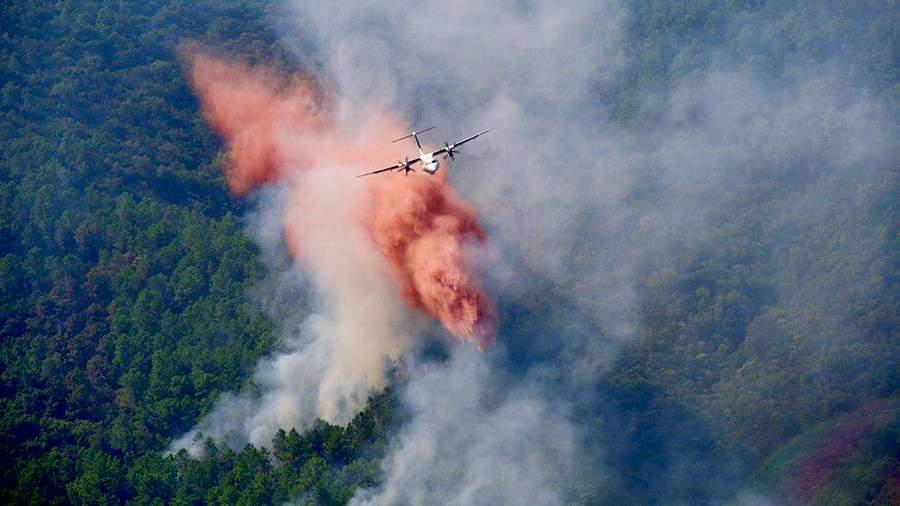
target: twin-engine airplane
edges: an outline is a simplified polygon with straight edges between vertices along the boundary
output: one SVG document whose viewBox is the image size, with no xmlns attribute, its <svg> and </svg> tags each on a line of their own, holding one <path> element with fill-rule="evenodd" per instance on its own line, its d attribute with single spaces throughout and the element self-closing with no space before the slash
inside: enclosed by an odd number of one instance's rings
<svg viewBox="0 0 900 506">
<path fill-rule="evenodd" d="M 467 138 L 451 144 L 445 142 L 443 147 L 435 151 L 428 153 L 423 152 L 422 148 L 417 135 L 431 130 L 436 127 L 432 126 L 424 130 L 419 131 L 415 131 L 391 142 L 396 142 L 413 136 L 419 152 L 419 157 L 411 160 L 406 157 L 395 164 L 385 168 L 362 174 L 356 177 L 361 177 L 399 169 L 407 175 L 410 172 L 415 170 L 412 166 L 418 163 L 422 163 L 424 171 L 433 175 L 440 169 L 440 163 L 437 156 L 443 154 L 444 159 L 448 158 L 455 159 L 453 154 L 458 152 L 458 146 L 470 141 L 490 131 L 491 129 L 484 130 Z"/>
</svg>

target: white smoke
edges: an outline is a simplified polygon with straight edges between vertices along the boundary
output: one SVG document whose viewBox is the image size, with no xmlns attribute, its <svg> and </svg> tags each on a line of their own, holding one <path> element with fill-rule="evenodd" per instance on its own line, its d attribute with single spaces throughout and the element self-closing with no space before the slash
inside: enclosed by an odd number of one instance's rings
<svg viewBox="0 0 900 506">
<path fill-rule="evenodd" d="M 427 1 L 405 4 L 357 0 L 337 3 L 295 2 L 279 20 L 288 44 L 295 42 L 299 61 L 324 65 L 325 79 L 342 97 L 341 120 L 351 122 L 356 110 L 375 103 L 406 112 L 416 127 L 440 126 L 424 137 L 434 145 L 492 126 L 493 132 L 462 148 L 462 156 L 447 168 L 451 182 L 478 208 L 501 259 L 491 273 L 499 301 L 528 294 L 535 277 L 552 280 L 586 320 L 597 321 L 604 335 L 626 340 L 640 331 L 637 288 L 646 272 L 661 272 L 680 254 L 703 245 L 702 233 L 732 204 L 748 198 L 774 199 L 772 207 L 796 208 L 798 223 L 822 222 L 821 205 L 836 194 L 829 187 L 859 176 L 827 175 L 832 159 L 843 160 L 842 168 L 881 170 L 885 160 L 898 159 L 890 111 L 879 113 L 879 101 L 839 79 L 845 60 L 797 70 L 792 85 L 776 91 L 750 68 L 728 65 L 737 56 L 724 51 L 692 56 L 710 63 L 675 89 L 644 96 L 660 112 L 661 123 L 638 139 L 616 130 L 605 94 L 617 86 L 617 72 L 629 70 L 620 44 L 628 17 L 618 1 L 526 2 Z M 566 478 L 583 459 L 579 428 L 561 407 L 575 395 L 542 385 L 543 377 L 570 375 L 572 384 L 589 384 L 614 354 L 615 345 L 591 335 L 572 336 L 540 325 L 543 340 L 560 344 L 554 364 L 525 377 L 506 377 L 492 368 L 510 336 L 498 335 L 499 350 L 485 357 L 454 348 L 447 364 L 414 367 L 404 398 L 414 417 L 398 436 L 384 465 L 385 483 L 356 497 L 358 504 L 422 504 L 557 503 L 569 500 L 579 487 Z M 213 436 L 231 432 L 264 444 L 276 427 L 301 426 L 317 413 L 344 420 L 366 385 L 379 386 L 380 381 L 358 381 L 356 359 L 380 355 L 400 356 L 422 324 L 388 301 L 376 280 L 354 279 L 341 290 L 342 269 L 330 263 L 333 252 L 323 252 L 321 280 L 314 281 L 318 313 L 299 329 L 286 329 L 285 351 L 260 365 L 254 381 L 263 396 L 226 396 L 199 428 Z M 747 196 L 730 193 L 732 183 L 759 171 L 777 171 L 803 164 L 811 166 L 810 182 Z M 771 22 L 769 13 L 734 20 L 729 33 L 742 42 Z M 338 252 L 352 247 L 353 238 L 323 226 Z M 375 323 L 363 320 L 356 303 L 371 306 Z M 372 377 L 379 365 L 369 361 L 362 376 Z M 739 51 L 756 49 L 754 41 L 735 43 Z M 370 349 L 356 347 L 374 332 Z M 281 223 L 278 212 L 259 221 Z M 654 199 L 634 199 L 638 192 L 650 193 Z M 402 338 L 386 337 L 399 329 Z M 356 284 L 370 287 L 356 294 Z"/>
<path fill-rule="evenodd" d="M 458 347 L 446 364 L 425 364 L 413 372 L 405 397 L 413 418 L 398 437 L 395 451 L 384 464 L 389 471 L 386 482 L 378 489 L 364 491 L 356 497 L 354 504 L 524 504 L 547 505 L 560 504 L 572 499 L 561 490 L 578 476 L 576 437 L 574 429 L 567 419 L 565 405 L 553 403 L 535 385 L 521 384 L 509 389 L 489 368 L 483 356 L 467 348 Z"/>
<path fill-rule="evenodd" d="M 352 118 L 355 108 L 374 102 L 408 112 L 415 126 L 439 125 L 439 129 L 425 137 L 433 146 L 493 126 L 493 132 L 464 147 L 458 161 L 447 166 L 450 178 L 477 206 L 504 258 L 509 254 L 540 275 L 558 278 L 571 272 L 566 260 L 582 236 L 571 221 L 580 210 L 617 201 L 627 184 L 621 149 L 572 118 L 587 101 L 593 84 L 610 78 L 617 61 L 616 46 L 622 17 L 616 1 L 518 3 L 444 2 L 429 1 L 407 6 L 377 2 L 343 2 L 335 5 L 296 3 L 301 33 L 314 33 L 324 61 L 328 81 L 346 101 L 342 114 Z M 453 347 L 449 362 L 413 368 L 403 399 L 413 414 L 384 463 L 386 480 L 381 488 L 362 492 L 355 502 L 362 504 L 556 504 L 574 501 L 585 471 L 595 480 L 600 468 L 579 465 L 586 457 L 578 442 L 581 437 L 564 409 L 540 383 L 539 377 L 512 379 L 490 369 L 491 358 Z M 584 289 L 592 294 L 576 302 L 591 309 L 611 333 L 626 338 L 636 329 L 629 264 L 621 254 L 592 269 Z M 501 263 L 492 270 L 499 297 L 528 290 L 528 280 L 516 273 L 512 263 Z M 596 357 L 580 357 L 572 369 L 593 368 L 611 354 L 608 349 L 587 344 Z M 613 218 L 603 232 L 614 235 L 628 224 Z M 299 49 L 300 61 L 309 56 Z"/>
<path fill-rule="evenodd" d="M 582 198 L 592 199 L 591 191 L 571 178 L 549 191 L 545 178 L 555 178 L 548 169 L 556 158 L 578 156 L 586 163 L 597 155 L 587 148 L 586 136 L 565 119 L 595 79 L 607 77 L 613 58 L 610 51 L 618 24 L 613 3 L 584 2 L 561 9 L 549 4 L 524 9 L 514 5 L 442 5 L 434 1 L 415 10 L 377 4 L 302 5 L 300 23 L 318 34 L 328 80 L 341 98 L 338 120 L 348 125 L 373 104 L 385 104 L 399 110 L 414 110 L 414 99 L 433 117 L 415 120 L 439 119 L 448 140 L 454 140 L 485 124 L 496 130 L 467 147 L 458 167 L 484 172 L 468 184 L 461 184 L 471 198 L 486 209 L 488 223 L 534 268 L 551 273 L 565 269 L 561 261 L 577 234 L 561 235 L 570 213 L 558 211 L 576 189 L 582 189 Z M 313 263 L 302 275 L 292 268 L 271 286 L 284 286 L 306 276 L 315 296 L 315 314 L 299 322 L 289 319 L 283 331 L 281 350 L 258 365 L 250 391 L 240 395 L 225 395 L 203 421 L 173 444 L 172 450 L 186 447 L 197 453 L 202 446 L 193 442 L 199 433 L 237 445 L 247 441 L 267 446 L 277 427 L 303 427 L 317 417 L 344 423 L 360 406 L 370 389 L 384 387 L 384 361 L 402 357 L 425 324 L 397 298 L 378 260 L 354 229 L 341 226 L 353 220 L 311 212 L 310 229 L 322 238 L 308 242 L 323 246 L 321 251 L 310 251 Z M 275 193 L 265 193 L 250 226 L 266 256 L 275 257 L 284 246 L 279 234 L 283 205 Z M 349 191 L 346 182 L 334 177 L 326 182 L 317 179 L 315 199 L 332 199 Z M 418 23 L 419 15 L 442 15 L 442 30 L 429 23 Z M 516 276 L 496 274 L 508 290 L 519 289 Z M 512 191 L 509 208 L 497 207 L 495 196 Z M 328 171 L 316 170 L 303 177 L 325 178 Z M 374 265 L 374 271 L 353 270 L 351 265 Z M 332 209 L 332 205 L 309 202 L 308 208 Z M 492 30 L 482 30 L 487 19 L 497 20 Z M 536 171 L 542 176 L 519 177 L 518 172 Z M 591 34 L 587 39 L 571 40 L 574 33 Z M 373 258 L 353 259 L 347 255 L 367 255 Z M 496 273 L 511 272 L 500 265 Z M 545 114 L 532 111 L 538 104 Z M 618 296 L 614 306 L 623 307 Z"/>
<path fill-rule="evenodd" d="M 303 33 L 313 33 L 324 59 L 327 79 L 346 100 L 348 114 L 370 102 L 383 103 L 408 112 L 414 125 L 439 127 L 423 137 L 434 145 L 455 140 L 480 129 L 494 127 L 493 132 L 462 148 L 460 159 L 448 168 L 450 180 L 475 202 L 492 238 L 537 273 L 555 277 L 570 272 L 569 260 L 574 246 L 585 239 L 573 218 L 586 209 L 616 208 L 629 183 L 627 156 L 608 132 L 610 114 L 592 99 L 592 89 L 613 79 L 621 61 L 618 45 L 625 15 L 618 1 L 528 2 L 425 1 L 410 5 L 360 1 L 329 5 L 303 2 L 295 4 L 299 17 L 290 21 Z M 582 280 L 596 296 L 579 300 L 600 317 L 609 332 L 619 337 L 631 336 L 636 328 L 628 253 L 625 248 L 612 252 Z M 621 213 L 600 218 L 591 231 L 600 243 L 612 245 L 632 226 Z M 520 288 L 521 277 L 508 276 L 501 280 L 509 290 Z M 309 58 L 303 43 L 297 57 L 302 61 Z"/>
<path fill-rule="evenodd" d="M 306 234 L 302 252 L 307 269 L 291 266 L 257 289 L 253 296 L 263 308 L 273 304 L 280 307 L 268 307 L 270 314 L 293 306 L 293 318 L 277 315 L 284 326 L 280 351 L 259 363 L 253 377 L 254 390 L 241 395 L 225 394 L 217 403 L 213 411 L 196 427 L 173 443 L 171 451 L 187 448 L 194 455 L 202 452 L 203 444 L 196 436 L 202 434 L 238 447 L 249 441 L 257 446 L 268 446 L 274 433 L 281 427 L 304 427 L 319 418 L 336 423 L 347 423 L 365 402 L 371 391 L 385 388 L 387 362 L 401 358 L 426 326 L 424 318 L 413 312 L 395 292 L 383 262 L 360 227 L 353 227 L 356 210 L 335 203 L 360 201 L 346 196 L 347 192 L 364 191 L 361 185 L 346 187 L 331 168 L 317 168 L 303 173 L 297 187 L 316 188 L 304 198 L 304 212 L 289 215 Z M 271 189 L 260 196 L 258 210 L 250 216 L 248 229 L 262 247 L 263 256 L 271 268 L 284 269 L 283 222 L 285 215 L 284 189 Z M 300 301 L 305 290 L 314 295 L 313 313 L 297 318 L 304 308 Z M 278 297 L 279 290 L 288 290 L 287 296 Z"/>
<path fill-rule="evenodd" d="M 898 155 L 889 113 L 879 112 L 882 103 L 843 78 L 850 60 L 836 48 L 834 59 L 809 65 L 790 61 L 792 83 L 775 85 L 749 64 L 759 46 L 778 43 L 769 29 L 779 10 L 734 18 L 727 28 L 734 44 L 707 54 L 693 54 L 687 46 L 672 65 L 689 65 L 701 59 L 697 72 L 672 90 L 644 91 L 645 107 L 660 114 L 661 123 L 634 137 L 615 128 L 607 94 L 620 85 L 618 72 L 632 71 L 620 46 L 628 18 L 619 1 L 525 2 L 426 1 L 410 4 L 357 1 L 328 5 L 296 1 L 297 18 L 286 22 L 284 29 L 313 34 L 329 80 L 348 101 L 348 115 L 356 105 L 381 101 L 408 113 L 415 126 L 440 126 L 431 138 L 434 144 L 492 126 L 494 132 L 464 148 L 459 161 L 449 167 L 449 177 L 476 205 L 506 264 L 493 267 L 499 301 L 532 291 L 535 277 L 544 277 L 565 288 L 563 295 L 614 340 L 632 338 L 640 329 L 637 291 L 648 273 L 664 273 L 679 256 L 706 246 L 708 228 L 720 225 L 724 212 L 755 197 L 732 192 L 741 182 L 764 173 L 784 185 L 776 190 L 761 188 L 757 198 L 778 206 L 808 206 L 798 214 L 820 223 L 819 209 L 834 192 L 826 189 L 836 180 L 859 181 L 859 170 L 880 170 Z M 502 460 L 503 450 L 489 443 L 507 429 L 506 423 L 492 431 L 478 422 L 504 410 L 502 399 L 458 409 L 441 402 L 449 384 L 461 382 L 473 371 L 449 365 L 442 383 L 414 378 L 406 399 L 417 415 L 385 463 L 386 485 L 365 499 L 377 503 L 478 503 L 463 481 L 442 482 L 450 458 L 468 464 L 475 457 Z M 563 328 L 540 337 L 551 342 L 564 341 L 552 366 L 576 385 L 591 383 L 614 353 L 615 346 L 595 335 L 571 336 Z M 559 497 L 573 490 L 565 483 L 526 465 L 512 468 L 546 487 L 535 498 Z M 516 503 L 523 497 L 505 487 L 504 477 L 497 473 L 472 477 L 483 488 L 510 493 L 496 501 Z M 442 434 L 454 441 L 454 429 L 444 422 L 443 412 L 459 413 L 458 423 L 472 427 L 471 440 L 439 447 Z M 536 418 L 526 418 L 520 441 L 546 429 Z M 797 176 L 778 172 L 809 165 L 809 183 L 791 185 Z M 522 452 L 545 453 L 577 460 L 578 452 L 555 452 L 525 444 Z M 811 6 L 813 25 L 834 15 Z M 479 399 L 482 382 L 456 394 Z M 832 159 L 841 160 L 842 174 L 830 175 Z M 499 335 L 500 346 L 512 337 Z M 643 191 L 654 198 L 634 198 Z M 546 369 L 532 374 L 555 375 Z"/>
</svg>

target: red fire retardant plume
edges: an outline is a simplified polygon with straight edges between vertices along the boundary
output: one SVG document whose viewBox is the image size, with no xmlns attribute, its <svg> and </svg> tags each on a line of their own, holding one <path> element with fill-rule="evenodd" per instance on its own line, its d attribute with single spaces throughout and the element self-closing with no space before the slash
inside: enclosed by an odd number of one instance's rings
<svg viewBox="0 0 900 506">
<path fill-rule="evenodd" d="M 403 122 L 382 111 L 357 119 L 349 132 L 335 121 L 322 92 L 308 79 L 298 76 L 286 79 L 269 70 L 228 61 L 193 47 L 184 51 L 193 87 L 201 101 L 204 117 L 224 140 L 228 155 L 224 170 L 228 184 L 233 193 L 243 196 L 262 184 L 304 185 L 298 175 L 315 167 L 335 167 L 334 177 L 346 178 L 346 185 L 365 185 L 365 191 L 348 191 L 345 206 L 359 210 L 357 222 L 346 226 L 361 226 L 371 237 L 373 245 L 389 264 L 399 293 L 415 308 L 439 320 L 449 332 L 481 349 L 493 343 L 497 320 L 496 306 L 482 289 L 476 254 L 486 243 L 486 235 L 478 223 L 476 210 L 449 186 L 444 177 L 416 173 L 407 178 L 393 172 L 357 180 L 354 174 L 390 164 L 406 148 L 388 143 L 390 136 L 409 130 Z M 304 212 L 304 194 L 316 188 L 293 188 L 285 229 L 290 244 L 310 239 L 289 213 Z M 303 247 L 292 246 L 293 257 L 303 264 Z"/>
</svg>

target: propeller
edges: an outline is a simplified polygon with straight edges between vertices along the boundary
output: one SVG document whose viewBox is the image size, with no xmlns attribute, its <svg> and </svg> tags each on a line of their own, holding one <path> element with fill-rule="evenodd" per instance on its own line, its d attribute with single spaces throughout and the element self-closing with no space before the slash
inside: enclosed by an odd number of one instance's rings
<svg viewBox="0 0 900 506">
<path fill-rule="evenodd" d="M 398 160 L 399 168 L 404 172 L 407 177 L 410 171 L 415 171 L 415 169 L 411 167 L 411 165 L 407 156 L 402 160 Z"/>
<path fill-rule="evenodd" d="M 454 153 L 458 153 L 460 151 L 454 149 L 456 145 L 454 144 L 449 144 L 445 141 L 444 146 L 446 153 L 444 159 L 450 158 L 451 160 L 455 160 Z"/>
</svg>

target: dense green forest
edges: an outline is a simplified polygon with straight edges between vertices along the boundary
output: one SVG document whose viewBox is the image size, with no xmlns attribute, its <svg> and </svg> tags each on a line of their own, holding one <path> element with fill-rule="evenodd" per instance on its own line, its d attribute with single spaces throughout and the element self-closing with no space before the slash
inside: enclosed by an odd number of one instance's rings
<svg viewBox="0 0 900 506">
<path fill-rule="evenodd" d="M 267 449 L 248 446 L 238 452 L 206 440 L 206 458 L 164 454 L 172 439 L 190 429 L 222 393 L 245 387 L 256 361 L 277 346 L 275 325 L 245 295 L 268 274 L 240 221 L 245 205 L 228 195 L 220 171 L 221 145 L 203 121 L 177 56 L 183 40 L 200 40 L 247 59 L 289 69 L 293 65 L 271 28 L 272 6 L 261 0 L 222 1 L 72 2 L 5 2 L 0 7 L 2 21 L 0 119 L 0 370 L 0 502 L 7 504 L 259 504 L 297 501 L 313 504 L 346 504 L 358 488 L 377 485 L 392 431 L 406 417 L 393 389 L 371 395 L 366 408 L 345 427 L 320 422 L 301 433 L 286 426 Z M 619 444 L 608 448 L 605 465 L 618 473 L 601 495 L 585 497 L 585 503 L 660 503 L 671 483 L 655 480 L 675 454 L 735 470 L 722 495 L 732 497 L 742 489 L 780 494 L 803 503 L 890 504 L 900 496 L 900 234 L 899 172 L 880 173 L 863 184 L 841 172 L 825 183 L 864 203 L 799 224 L 772 201 L 798 181 L 778 177 L 791 164 L 818 161 L 774 160 L 766 171 L 732 183 L 729 212 L 695 246 L 649 275 L 640 287 L 642 328 L 595 387 L 604 406 L 584 414 L 602 429 L 619 431 Z M 785 62 L 846 36 L 847 26 L 826 26 L 818 33 L 796 33 L 799 6 L 753 1 L 658 1 L 635 4 L 622 53 L 631 63 L 609 97 L 622 135 L 645 130 L 659 120 L 658 94 L 694 78 L 705 50 L 729 47 L 723 36 L 730 15 L 783 8 L 783 22 L 769 28 L 784 45 L 734 57 L 757 67 L 773 80 L 784 79 Z M 863 26 L 854 67 L 867 76 L 866 88 L 895 107 L 900 87 L 900 21 L 837 5 L 850 27 Z M 817 456 L 822 441 L 853 441 L 854 453 Z M 550 286 L 520 307 L 538 306 L 564 288 Z M 686 491 L 697 502 L 716 501 L 708 490 Z"/>
<path fill-rule="evenodd" d="M 185 504 L 209 497 L 230 505 L 238 499 L 235 492 L 273 495 L 272 483 L 261 490 L 245 488 L 243 480 L 270 468 L 263 451 L 216 454 L 209 464 L 160 457 L 173 435 L 190 427 L 221 392 L 239 387 L 258 358 L 273 346 L 272 325 L 246 301 L 245 290 L 264 275 L 254 246 L 235 217 L 242 209 L 225 191 L 218 165 L 218 143 L 202 122 L 177 57 L 177 46 L 185 39 L 205 40 L 226 47 L 237 44 L 249 59 L 255 50 L 273 60 L 279 55 L 261 2 L 56 2 L 6 2 L 0 9 L 3 21 L 2 168 L 0 174 L 0 323 L 2 327 L 2 460 L 0 501 L 7 503 L 93 503 L 179 496 Z M 388 415 L 377 403 L 348 430 L 325 426 L 301 439 L 292 431 L 278 457 L 295 463 L 300 481 L 283 478 L 285 499 L 321 481 L 322 468 L 357 454 Z M 346 499 L 348 491 L 331 488 L 326 492 Z"/>
</svg>

